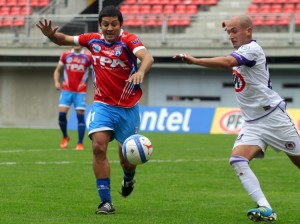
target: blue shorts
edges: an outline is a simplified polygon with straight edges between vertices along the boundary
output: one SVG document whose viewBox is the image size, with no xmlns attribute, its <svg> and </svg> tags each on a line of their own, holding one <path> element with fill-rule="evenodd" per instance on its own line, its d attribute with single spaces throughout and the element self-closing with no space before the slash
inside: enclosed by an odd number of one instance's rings
<svg viewBox="0 0 300 224">
<path fill-rule="evenodd" d="M 74 104 L 75 111 L 76 110 L 85 110 L 86 108 L 86 93 L 79 93 L 62 90 L 60 96 L 59 103 L 59 107 L 71 107 L 72 103 Z"/>
<path fill-rule="evenodd" d="M 89 126 L 89 137 L 92 133 L 109 130 L 113 131 L 110 140 L 111 141 L 115 139 L 122 145 L 126 138 L 138 132 L 140 124 L 139 106 L 138 104 L 133 107 L 129 108 L 118 107 L 100 103 L 98 102 L 94 102 L 91 111 Z"/>
</svg>

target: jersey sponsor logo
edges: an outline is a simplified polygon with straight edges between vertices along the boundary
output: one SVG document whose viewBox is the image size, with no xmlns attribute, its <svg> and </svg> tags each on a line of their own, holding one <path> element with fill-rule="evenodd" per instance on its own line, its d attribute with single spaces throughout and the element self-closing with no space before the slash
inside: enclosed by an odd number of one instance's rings
<svg viewBox="0 0 300 224">
<path fill-rule="evenodd" d="M 140 42 L 139 38 L 137 38 L 134 40 L 130 42 L 134 45 L 135 45 L 139 43 Z"/>
<path fill-rule="evenodd" d="M 236 92 L 240 92 L 244 90 L 242 89 L 244 89 L 246 84 L 244 79 L 242 75 L 235 70 L 233 70 L 233 77 L 235 89 Z"/>
<path fill-rule="evenodd" d="M 234 134 L 235 133 L 239 133 L 239 132 L 241 129 L 243 122 L 244 122 L 239 110 L 232 110 L 230 111 L 229 111 L 222 116 L 219 121 L 219 125 L 220 129 L 226 133 Z"/>
<path fill-rule="evenodd" d="M 104 56 L 97 56 L 93 55 L 94 66 L 95 65 L 100 64 L 101 66 L 105 66 L 107 65 L 112 68 L 116 68 L 118 66 L 122 67 L 122 68 L 126 67 L 126 63 L 125 62 L 120 60 L 121 59 L 112 59 L 108 57 Z"/>
<path fill-rule="evenodd" d="M 85 66 L 81 64 L 67 64 L 65 65 L 67 70 L 75 71 L 79 71 L 84 72 L 85 70 Z"/>
<path fill-rule="evenodd" d="M 68 57 L 66 60 L 66 63 L 72 63 L 72 59 L 73 61 L 72 57 Z"/>
</svg>

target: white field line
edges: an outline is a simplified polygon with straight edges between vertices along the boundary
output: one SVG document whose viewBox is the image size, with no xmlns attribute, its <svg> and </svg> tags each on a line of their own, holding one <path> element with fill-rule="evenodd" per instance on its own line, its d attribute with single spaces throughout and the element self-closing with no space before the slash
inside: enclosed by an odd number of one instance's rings
<svg viewBox="0 0 300 224">
<path fill-rule="evenodd" d="M 218 158 L 214 159 L 210 158 L 203 158 L 199 159 L 189 159 L 191 160 L 185 159 L 165 160 L 156 159 L 152 159 L 147 162 L 156 163 L 183 163 L 190 162 L 194 163 L 209 162 L 213 162 L 228 161 L 228 158 Z M 59 165 L 74 164 L 78 164 L 78 161 L 35 161 L 37 162 L 33 162 L 33 164 L 40 165 L 53 165 L 51 164 Z M 15 149 L 13 150 L 0 150 L 0 154 L 3 153 L 12 153 L 29 152 L 54 151 L 52 150 L 37 149 L 31 150 L 19 149 Z M 15 161 L 1 162 L 0 160 L 0 165 L 11 165 L 24 164 L 28 164 L 27 162 L 21 163 L 23 162 L 13 162 Z M 275 160 L 280 160 L 284 158 L 280 157 L 267 157 L 268 159 Z M 113 160 L 109 162 L 112 163 L 119 163 L 119 160 Z M 79 164 L 92 164 L 92 160 L 91 162 L 82 162 Z"/>
</svg>

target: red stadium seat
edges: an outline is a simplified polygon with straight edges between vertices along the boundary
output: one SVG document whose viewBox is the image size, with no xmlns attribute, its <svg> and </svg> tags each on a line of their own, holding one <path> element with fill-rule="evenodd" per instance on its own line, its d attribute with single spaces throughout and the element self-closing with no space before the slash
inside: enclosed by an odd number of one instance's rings
<svg viewBox="0 0 300 224">
<path fill-rule="evenodd" d="M 218 4 L 218 0 L 206 0 L 204 4 L 206 5 L 213 6 Z"/>
<path fill-rule="evenodd" d="M 15 7 L 11 7 L 10 15 L 20 15 L 21 11 L 21 7 L 17 6 L 13 6 Z"/>
<path fill-rule="evenodd" d="M 186 14 L 186 8 L 187 10 L 186 5 L 182 4 L 178 4 L 180 5 L 176 5 L 175 9 L 175 13 L 178 14 Z"/>
<path fill-rule="evenodd" d="M 294 21 L 295 25 L 299 26 L 300 24 L 300 16 L 298 15 L 297 17 L 297 15 L 294 17 Z"/>
<path fill-rule="evenodd" d="M 25 7 L 22 7 L 21 11 L 21 15 L 31 15 L 32 13 L 32 8 L 31 7 L 27 8 L 27 6 L 23 6 Z"/>
<path fill-rule="evenodd" d="M 18 0 L 18 6 L 26 6 L 27 4 L 27 0 Z"/>
<path fill-rule="evenodd" d="M 26 25 L 25 24 L 25 17 L 23 16 L 19 16 L 15 18 L 14 23 L 13 25 L 18 27 Z"/>
<path fill-rule="evenodd" d="M 280 16 L 278 20 L 278 25 L 286 26 L 290 24 L 290 16 Z"/>
<path fill-rule="evenodd" d="M 121 5 L 120 8 L 119 8 L 122 14 L 129 14 L 129 12 L 130 6 L 128 5 Z"/>
<path fill-rule="evenodd" d="M 272 26 L 277 25 L 278 21 L 276 16 L 268 16 L 265 20 L 265 25 L 270 26 Z"/>
<path fill-rule="evenodd" d="M 205 4 L 205 0 L 193 0 L 193 3 L 192 4 L 200 5 L 204 5 Z"/>
<path fill-rule="evenodd" d="M 269 4 L 264 4 L 266 5 L 261 5 L 259 12 L 260 13 L 264 14 L 271 13 L 271 5 Z"/>
<path fill-rule="evenodd" d="M 129 9 L 128 14 L 139 14 L 140 12 L 140 5 L 133 5 L 129 7 Z"/>
<path fill-rule="evenodd" d="M 191 20 L 190 16 L 188 16 L 184 15 L 186 16 L 181 16 L 179 24 L 182 26 L 190 26 L 191 24 Z"/>
<path fill-rule="evenodd" d="M 287 0 L 274 0 L 274 3 L 272 4 L 283 4 L 287 2 Z"/>
<path fill-rule="evenodd" d="M 163 13 L 166 14 L 173 14 L 175 12 L 175 8 L 174 5 L 165 5 L 163 9 Z"/>
<path fill-rule="evenodd" d="M 287 0 L 286 2 L 294 4 L 296 4 L 300 3 L 300 0 Z"/>
<path fill-rule="evenodd" d="M 170 16 L 168 19 L 168 26 L 172 26 L 170 27 L 174 26 L 178 26 L 180 22 L 180 17 L 177 15 L 173 15 L 174 16 Z"/>
<path fill-rule="evenodd" d="M 172 0 L 168 2 L 170 3 L 168 4 L 171 4 L 176 5 L 181 4 L 181 0 Z"/>
<path fill-rule="evenodd" d="M 154 27 L 158 25 L 157 22 L 157 16 L 155 15 L 149 15 L 145 20 L 145 21 L 144 25 L 150 27 Z"/>
<path fill-rule="evenodd" d="M 3 19 L 2 26 L 8 27 L 13 26 L 14 18 L 12 17 L 6 17 L 4 18 Z"/>
<path fill-rule="evenodd" d="M 274 2 L 274 0 L 264 0 L 264 3 L 262 4 L 273 4 Z"/>
<path fill-rule="evenodd" d="M 271 9 L 271 13 L 282 13 L 283 9 L 282 4 L 272 4 Z"/>
<path fill-rule="evenodd" d="M 283 13 L 294 13 L 295 9 L 295 8 L 294 4 L 285 4 L 283 7 Z"/>
<path fill-rule="evenodd" d="M 265 22 L 265 20 L 263 16 L 257 16 L 253 18 L 252 21 L 254 26 L 263 26 Z"/>
<path fill-rule="evenodd" d="M 140 4 L 154 4 L 152 5 L 158 4 L 162 4 L 160 0 L 140 0 L 139 3 Z"/>
<path fill-rule="evenodd" d="M 152 14 L 162 14 L 163 10 L 163 5 L 153 5 L 152 8 L 152 12 L 151 10 Z"/>
<path fill-rule="evenodd" d="M 38 3 L 38 7 L 44 7 L 49 5 L 50 4 L 50 0 L 39 0 Z"/>
<path fill-rule="evenodd" d="M 136 0 L 126 0 L 122 3 L 125 4 L 136 4 L 137 3 Z"/>
<path fill-rule="evenodd" d="M 252 0 L 252 4 L 264 4 L 264 0 Z"/>
<path fill-rule="evenodd" d="M 17 6 L 17 0 L 8 0 L 6 4 L 6 6 L 12 6 L 10 7 Z"/>
<path fill-rule="evenodd" d="M 198 11 L 198 6 L 194 4 L 192 5 L 187 5 L 186 12 L 188 14 L 196 14 Z"/>
<path fill-rule="evenodd" d="M 259 6 L 255 4 L 256 5 L 249 5 L 247 10 L 248 14 L 255 14 L 259 13 Z"/>
<path fill-rule="evenodd" d="M 295 8 L 295 12 L 296 14 L 300 14 L 300 4 L 297 4 Z"/>
<path fill-rule="evenodd" d="M 39 0 L 30 0 L 30 6 L 37 7 L 39 3 Z"/>
<path fill-rule="evenodd" d="M 182 0 L 182 4 L 188 5 L 191 4 L 195 4 L 193 0 Z"/>
<path fill-rule="evenodd" d="M 149 5 L 141 5 L 140 10 L 140 14 L 150 14 L 151 12 L 151 6 Z"/>
<path fill-rule="evenodd" d="M 5 6 L 6 4 L 6 0 L 0 0 L 0 6 Z"/>
<path fill-rule="evenodd" d="M 10 14 L 10 7 L 6 6 L 2 6 L 4 7 L 1 7 L 0 11 L 0 15 L 4 15 L 5 16 Z"/>
</svg>

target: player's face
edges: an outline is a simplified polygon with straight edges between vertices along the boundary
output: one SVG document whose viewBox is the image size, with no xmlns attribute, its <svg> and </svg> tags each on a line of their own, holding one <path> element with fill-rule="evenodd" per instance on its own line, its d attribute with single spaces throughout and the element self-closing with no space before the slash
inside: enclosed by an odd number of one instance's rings
<svg viewBox="0 0 300 224">
<path fill-rule="evenodd" d="M 112 43 L 118 40 L 121 30 L 121 24 L 117 16 L 113 17 L 103 17 L 101 23 L 100 22 L 100 27 L 104 36 L 105 40 L 110 43 Z"/>
<path fill-rule="evenodd" d="M 233 47 L 237 49 L 241 46 L 248 43 L 249 42 L 248 37 L 249 31 L 250 33 L 250 28 L 246 28 L 246 29 L 241 26 L 237 20 L 231 20 L 233 21 L 228 21 L 228 23 L 226 25 L 226 29 L 229 36 L 229 38 L 232 43 Z"/>
</svg>

